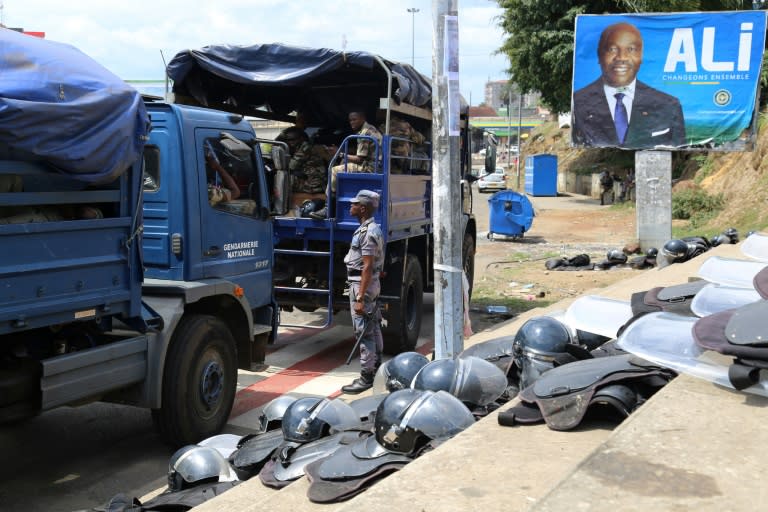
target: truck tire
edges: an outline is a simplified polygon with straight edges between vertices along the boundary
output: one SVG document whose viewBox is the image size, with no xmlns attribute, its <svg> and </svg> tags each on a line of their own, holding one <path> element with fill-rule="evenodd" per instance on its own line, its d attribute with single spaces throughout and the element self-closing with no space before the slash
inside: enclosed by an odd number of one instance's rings
<svg viewBox="0 0 768 512">
<path fill-rule="evenodd" d="M 174 334 L 166 360 L 163 378 L 162 407 L 152 411 L 153 420 L 160 436 L 167 443 L 175 447 L 196 443 L 221 431 L 228 419 L 234 400 L 237 378 L 237 363 L 235 343 L 232 334 L 222 321 L 212 315 L 191 315 L 182 319 Z"/>
<path fill-rule="evenodd" d="M 403 276 L 402 267 L 398 266 L 398 270 L 390 273 L 387 278 L 389 291 L 386 295 L 399 295 L 400 300 L 390 303 L 387 315 L 387 325 L 382 331 L 384 343 L 384 352 L 391 355 L 414 350 L 417 342 L 421 327 L 423 304 L 423 282 L 421 265 L 417 257 L 409 254 L 406 258 L 405 270 Z"/>
<path fill-rule="evenodd" d="M 464 237 L 462 251 L 463 269 L 469 284 L 469 288 L 468 295 L 471 300 L 474 276 L 475 254 L 475 248 L 474 239 L 468 232 Z"/>
</svg>

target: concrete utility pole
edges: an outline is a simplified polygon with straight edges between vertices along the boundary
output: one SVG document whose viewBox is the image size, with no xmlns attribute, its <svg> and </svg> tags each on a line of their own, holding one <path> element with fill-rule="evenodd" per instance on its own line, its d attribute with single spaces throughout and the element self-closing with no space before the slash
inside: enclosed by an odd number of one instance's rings
<svg viewBox="0 0 768 512">
<path fill-rule="evenodd" d="M 433 122 L 432 127 L 433 161 L 433 189 L 432 196 L 434 227 L 434 283 L 435 359 L 454 358 L 463 348 L 463 294 L 462 235 L 459 152 L 460 99 L 458 77 L 458 0 L 433 0 L 433 54 L 432 91 Z"/>
</svg>

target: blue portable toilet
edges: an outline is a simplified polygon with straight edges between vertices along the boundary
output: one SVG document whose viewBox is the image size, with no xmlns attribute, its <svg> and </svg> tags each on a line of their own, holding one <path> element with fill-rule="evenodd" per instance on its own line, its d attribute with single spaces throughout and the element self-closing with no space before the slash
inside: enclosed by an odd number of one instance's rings
<svg viewBox="0 0 768 512">
<path fill-rule="evenodd" d="M 557 156 L 550 154 L 538 154 L 526 156 L 525 169 L 525 192 L 532 196 L 557 196 Z"/>
<path fill-rule="evenodd" d="M 493 239 L 493 234 L 498 234 L 518 238 L 531 228 L 532 222 L 535 215 L 531 202 L 525 195 L 511 190 L 506 190 L 495 193 L 488 199 L 490 216 L 488 238 Z"/>
</svg>

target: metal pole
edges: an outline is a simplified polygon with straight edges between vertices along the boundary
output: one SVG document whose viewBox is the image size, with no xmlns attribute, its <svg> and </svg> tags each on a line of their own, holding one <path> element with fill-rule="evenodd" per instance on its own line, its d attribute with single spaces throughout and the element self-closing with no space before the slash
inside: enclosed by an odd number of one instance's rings
<svg viewBox="0 0 768 512">
<path fill-rule="evenodd" d="M 412 57 L 411 61 L 412 67 L 415 67 L 414 60 L 415 62 L 415 14 L 421 10 L 417 8 L 407 8 L 407 11 L 412 14 Z"/>
<path fill-rule="evenodd" d="M 518 150 L 516 158 L 517 187 L 518 192 L 522 191 L 521 190 L 520 185 L 520 158 L 521 136 L 522 112 L 523 95 L 519 90 L 518 116 L 517 143 Z"/>
<path fill-rule="evenodd" d="M 434 248 L 434 343 L 436 359 L 453 358 L 463 349 L 463 276 L 462 253 L 463 236 L 461 212 L 461 197 L 459 144 L 460 100 L 458 77 L 458 0 L 433 0 L 433 51 L 432 98 L 433 118 L 432 125 L 433 185 L 432 189 Z"/>
</svg>

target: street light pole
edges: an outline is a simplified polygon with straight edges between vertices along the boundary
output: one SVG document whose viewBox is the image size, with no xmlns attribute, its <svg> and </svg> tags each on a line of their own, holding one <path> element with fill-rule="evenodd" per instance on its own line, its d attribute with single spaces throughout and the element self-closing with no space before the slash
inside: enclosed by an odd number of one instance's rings
<svg viewBox="0 0 768 512">
<path fill-rule="evenodd" d="M 413 68 L 415 66 L 414 61 L 415 57 L 415 14 L 421 10 L 417 8 L 407 8 L 407 12 L 412 13 L 412 61 L 411 63 Z"/>
</svg>

